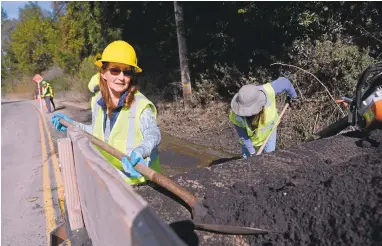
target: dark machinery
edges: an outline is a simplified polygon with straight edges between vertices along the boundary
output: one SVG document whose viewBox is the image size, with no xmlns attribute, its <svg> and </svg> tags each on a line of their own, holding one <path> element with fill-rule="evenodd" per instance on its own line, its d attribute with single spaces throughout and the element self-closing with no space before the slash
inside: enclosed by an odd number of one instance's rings
<svg viewBox="0 0 382 246">
<path fill-rule="evenodd" d="M 378 62 L 366 68 L 359 78 L 354 95 L 353 99 L 345 97 L 343 97 L 336 101 L 338 103 L 344 103 L 345 105 L 349 105 L 348 115 L 342 118 L 313 135 L 308 141 L 316 140 L 322 138 L 330 137 L 339 133 L 351 125 L 361 131 L 369 131 L 378 128 L 382 128 L 382 62 Z"/>
</svg>

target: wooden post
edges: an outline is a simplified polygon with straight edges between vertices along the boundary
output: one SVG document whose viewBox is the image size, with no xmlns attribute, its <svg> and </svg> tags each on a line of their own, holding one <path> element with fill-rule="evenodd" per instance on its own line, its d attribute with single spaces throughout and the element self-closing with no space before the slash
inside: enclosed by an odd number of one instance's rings
<svg viewBox="0 0 382 246">
<path fill-rule="evenodd" d="M 57 140 L 58 146 L 59 158 L 60 160 L 64 184 L 65 198 L 67 206 L 69 221 L 71 230 L 79 229 L 84 227 L 84 225 L 79 195 L 75 167 L 71 138 L 62 138 Z"/>
</svg>

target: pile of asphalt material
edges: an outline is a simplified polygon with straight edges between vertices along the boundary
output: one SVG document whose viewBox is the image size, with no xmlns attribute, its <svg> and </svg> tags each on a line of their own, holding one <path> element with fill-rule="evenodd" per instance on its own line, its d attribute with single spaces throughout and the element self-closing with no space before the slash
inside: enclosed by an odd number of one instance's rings
<svg viewBox="0 0 382 246">
<path fill-rule="evenodd" d="M 288 149 L 246 160 L 240 160 L 211 167 L 198 169 L 186 174 L 177 175 L 171 178 L 198 196 L 203 198 L 209 212 L 202 222 L 257 227 L 271 230 L 271 234 L 250 236 L 231 236 L 199 231 L 195 232 L 185 223 L 175 223 L 190 218 L 190 212 L 175 198 L 153 184 L 136 188 L 137 192 L 150 203 L 151 207 L 170 225 L 188 245 L 261 245 L 265 246 L 278 245 L 382 245 L 382 130 L 376 130 L 368 134 L 360 134 L 356 132 L 308 143 Z"/>
</svg>

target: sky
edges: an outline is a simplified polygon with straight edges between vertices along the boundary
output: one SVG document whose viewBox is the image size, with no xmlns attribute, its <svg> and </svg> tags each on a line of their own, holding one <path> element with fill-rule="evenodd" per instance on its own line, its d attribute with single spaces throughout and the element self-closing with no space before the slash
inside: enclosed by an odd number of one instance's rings
<svg viewBox="0 0 382 246">
<path fill-rule="evenodd" d="M 1 5 L 5 10 L 7 13 L 9 19 L 16 19 L 18 18 L 19 8 L 23 8 L 26 3 L 27 5 L 28 1 L 1 1 Z M 51 7 L 52 1 L 37 1 L 38 4 L 41 8 L 46 10 L 50 12 L 52 9 Z"/>
</svg>

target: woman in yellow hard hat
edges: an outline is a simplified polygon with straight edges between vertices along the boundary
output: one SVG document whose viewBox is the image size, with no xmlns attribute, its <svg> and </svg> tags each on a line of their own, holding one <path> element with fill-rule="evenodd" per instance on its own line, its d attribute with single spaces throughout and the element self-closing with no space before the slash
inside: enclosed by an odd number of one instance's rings
<svg viewBox="0 0 382 246">
<path fill-rule="evenodd" d="M 92 106 L 92 125 L 88 126 L 74 121 L 64 114 L 59 113 L 52 116 L 52 122 L 56 129 L 62 131 L 66 131 L 66 127 L 59 123 L 59 119 L 63 118 L 71 122 L 112 146 L 130 156 L 130 161 L 125 157 L 121 160 L 117 159 L 100 149 L 101 154 L 116 168 L 120 171 L 127 183 L 134 184 L 145 182 L 146 178 L 144 177 L 133 168 L 138 162 L 145 164 L 158 172 L 161 172 L 158 154 L 158 146 L 161 140 L 161 134 L 156 122 L 157 110 L 153 103 L 135 88 L 135 75 L 143 70 L 138 67 L 135 51 L 131 45 L 124 41 L 116 41 L 109 44 L 105 49 L 100 60 L 96 61 L 95 65 L 99 68 L 100 78 L 100 90 L 97 94 Z"/>
</svg>

